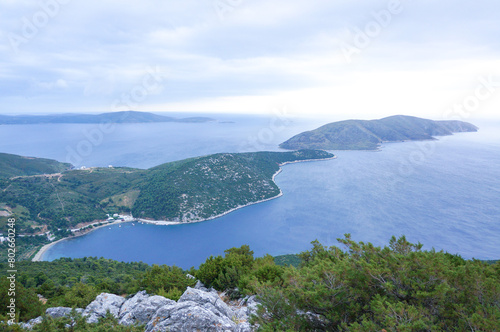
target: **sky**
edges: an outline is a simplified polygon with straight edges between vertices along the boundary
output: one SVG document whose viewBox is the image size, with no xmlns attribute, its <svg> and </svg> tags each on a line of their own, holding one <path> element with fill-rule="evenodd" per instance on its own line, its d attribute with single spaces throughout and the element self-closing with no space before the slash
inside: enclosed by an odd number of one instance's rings
<svg viewBox="0 0 500 332">
<path fill-rule="evenodd" d="M 500 17 L 500 2 L 493 0 L 476 1 L 450 0 L 387 0 L 383 1 L 323 0 L 148 0 L 136 1 L 124 0 L 88 1 L 66 0 L 0 0 L 0 114 L 100 113 L 127 110 L 158 112 L 269 114 L 278 107 L 298 116 L 318 116 L 328 118 L 377 118 L 397 114 L 413 115 L 435 119 L 453 119 L 500 118 Z"/>
</svg>

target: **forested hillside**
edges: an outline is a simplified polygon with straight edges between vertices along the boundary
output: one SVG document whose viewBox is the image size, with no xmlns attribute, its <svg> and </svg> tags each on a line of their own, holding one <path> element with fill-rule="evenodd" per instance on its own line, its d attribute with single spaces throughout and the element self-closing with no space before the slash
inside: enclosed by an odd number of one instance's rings
<svg viewBox="0 0 500 332">
<path fill-rule="evenodd" d="M 27 176 L 57 173 L 70 169 L 71 165 L 67 163 L 61 163 L 57 161 L 49 159 L 25 157 L 11 154 L 0 153 L 0 180 L 2 179 L 20 176 Z"/>
<path fill-rule="evenodd" d="M 135 217 L 157 219 L 166 219 L 185 222 L 196 221 L 212 217 L 243 205 L 276 196 L 281 192 L 272 179 L 281 163 L 312 159 L 326 159 L 334 156 L 324 151 L 304 150 L 295 152 L 265 152 L 234 154 L 218 154 L 184 160 L 165 164 L 146 170 L 127 168 L 93 168 L 82 170 L 62 170 L 69 165 L 46 160 L 30 159 L 14 156 L 0 156 L 4 163 L 15 169 L 17 164 L 10 160 L 26 162 L 18 173 L 25 176 L 6 177 L 0 178 L 0 207 L 4 212 L 0 219 L 0 231 L 5 231 L 5 224 L 10 213 L 17 218 L 18 233 L 32 233 L 36 230 L 43 230 L 45 225 L 51 230 L 71 228 L 80 223 L 106 219 L 106 215 L 121 212 L 133 212 Z M 10 174 L 15 174 L 13 169 Z"/>
<path fill-rule="evenodd" d="M 202 220 L 221 214 L 235 208 L 254 202 L 271 198 L 280 194 L 280 190 L 273 180 L 273 176 L 279 169 L 281 163 L 313 159 L 326 159 L 334 156 L 324 151 L 306 150 L 296 152 L 265 152 L 230 154 L 226 153 L 191 159 L 181 162 L 166 164 L 150 169 L 144 182 L 140 187 L 140 193 L 132 208 L 133 216 L 139 217 L 186 222 Z"/>
</svg>

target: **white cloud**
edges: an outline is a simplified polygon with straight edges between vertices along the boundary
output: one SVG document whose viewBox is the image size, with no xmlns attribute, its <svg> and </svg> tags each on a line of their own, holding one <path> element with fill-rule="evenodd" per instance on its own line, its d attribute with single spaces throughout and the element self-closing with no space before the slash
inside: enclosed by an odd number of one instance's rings
<svg viewBox="0 0 500 332">
<path fill-rule="evenodd" d="M 351 63 L 346 62 L 340 48 L 341 42 L 352 42 L 352 37 L 342 33 L 347 29 L 362 28 L 373 19 L 372 12 L 386 8 L 389 1 L 381 0 L 366 2 L 315 0 L 278 0 L 274 1 L 254 0 L 230 1 L 231 7 L 221 20 L 214 6 L 217 0 L 152 1 L 111 0 L 107 1 L 68 2 L 14 54 L 8 42 L 9 33 L 22 34 L 23 21 L 41 9 L 40 4 L 29 1 L 0 1 L 3 7 L 0 13 L 0 101 L 11 112 L 41 112 L 61 109 L 65 111 L 100 110 L 107 111 L 112 101 L 138 84 L 146 74 L 146 67 L 159 67 L 166 80 L 140 107 L 149 110 L 229 111 L 263 112 L 275 102 L 290 104 L 297 113 L 341 114 L 365 117 L 396 113 L 436 116 L 446 105 L 462 98 L 473 88 L 478 76 L 496 71 L 500 49 L 497 42 L 498 29 L 496 14 L 500 6 L 492 0 L 457 5 L 453 0 L 412 2 L 403 0 L 404 10 L 354 55 Z M 484 105 L 484 114 L 494 115 L 493 99 Z"/>
</svg>

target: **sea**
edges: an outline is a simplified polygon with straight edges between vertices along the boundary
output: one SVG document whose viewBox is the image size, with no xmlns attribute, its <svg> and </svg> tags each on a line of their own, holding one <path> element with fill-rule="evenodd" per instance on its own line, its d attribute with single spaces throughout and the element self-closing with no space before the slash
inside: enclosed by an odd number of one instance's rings
<svg viewBox="0 0 500 332">
<path fill-rule="evenodd" d="M 103 257 L 127 262 L 140 261 L 150 264 L 175 265 L 184 268 L 196 267 L 212 255 L 224 255 L 224 250 L 248 244 L 256 256 L 292 254 L 311 249 L 310 242 L 317 239 L 324 245 L 344 247 L 336 241 L 349 232 L 353 240 L 373 243 L 378 246 L 387 245 L 391 237 L 404 235 L 412 243 L 422 243 L 425 250 L 441 250 L 470 259 L 500 259 L 500 122 L 474 123 L 481 128 L 478 133 L 461 133 L 431 141 L 384 143 L 379 151 L 332 151 L 338 159 L 285 165 L 276 180 L 284 195 L 275 199 L 246 207 L 212 220 L 198 223 L 164 226 L 136 223 L 128 223 L 104 227 L 83 236 L 62 241 L 54 245 L 41 258 L 48 261 L 63 257 Z M 275 114 L 264 116 L 217 114 L 211 115 L 216 121 L 204 123 L 164 123 L 100 125 L 94 124 L 0 125 L 0 152 L 36 157 L 49 158 L 72 163 L 75 167 L 116 166 L 147 168 L 175 160 L 221 152 L 280 151 L 278 144 L 294 135 L 326 123 L 324 119 L 308 119 Z"/>
</svg>

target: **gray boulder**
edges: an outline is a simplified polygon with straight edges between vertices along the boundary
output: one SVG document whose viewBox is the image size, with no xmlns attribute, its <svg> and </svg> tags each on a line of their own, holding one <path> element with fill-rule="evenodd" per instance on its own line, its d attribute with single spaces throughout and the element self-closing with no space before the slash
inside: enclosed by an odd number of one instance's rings
<svg viewBox="0 0 500 332">
<path fill-rule="evenodd" d="M 96 299 L 87 306 L 83 313 L 84 316 L 87 316 L 87 323 L 97 323 L 99 318 L 104 317 L 108 311 L 115 317 L 118 318 L 121 306 L 125 300 L 125 299 L 119 296 L 112 294 L 106 293 L 102 293 L 96 297 Z"/>
<path fill-rule="evenodd" d="M 144 290 L 136 294 L 131 298 L 125 301 L 122 305 L 119 314 L 119 323 L 123 325 L 146 324 L 160 307 L 170 304 L 175 304 L 176 302 L 161 296 L 149 296 Z"/>
<path fill-rule="evenodd" d="M 195 289 L 202 290 L 207 292 L 209 291 L 202 282 L 198 280 L 195 286 L 194 287 Z"/>
<path fill-rule="evenodd" d="M 225 302 L 221 300 L 217 293 L 218 292 L 208 292 L 198 289 L 187 287 L 186 291 L 183 294 L 178 301 L 178 303 L 189 301 L 194 302 L 198 305 L 203 307 L 208 310 L 213 312 L 216 315 L 220 317 L 226 317 L 231 319 L 236 315 L 233 311 Z"/>
<path fill-rule="evenodd" d="M 254 295 L 255 296 L 250 296 L 246 301 L 245 306 L 246 304 L 246 312 L 248 317 L 252 316 L 250 315 L 255 315 L 257 312 L 258 306 L 260 303 L 256 301 L 256 296 Z"/>
<path fill-rule="evenodd" d="M 251 323 L 245 322 L 238 324 L 237 327 L 236 332 L 253 332 L 254 330 L 250 324 Z"/>
<path fill-rule="evenodd" d="M 167 331 L 184 331 L 188 332 L 195 331 L 212 331 L 216 332 L 223 331 L 237 331 L 237 326 L 230 318 L 223 316 L 219 316 L 201 306 L 196 302 L 184 300 L 184 301 L 171 305 L 167 305 L 160 308 L 146 326 L 146 332 Z"/>
<path fill-rule="evenodd" d="M 54 318 L 58 318 L 65 317 L 71 314 L 72 308 L 66 307 L 54 307 L 52 308 L 48 308 L 45 313 L 46 313 L 46 315 L 51 317 Z"/>
<path fill-rule="evenodd" d="M 30 320 L 26 323 L 19 323 L 19 325 L 20 327 L 25 329 L 30 330 L 36 325 L 42 323 L 43 319 L 41 316 L 38 317 Z"/>
</svg>

